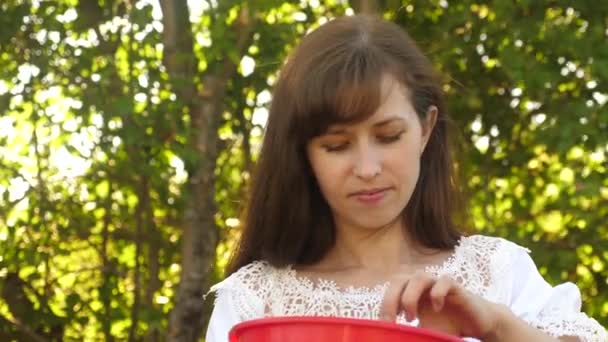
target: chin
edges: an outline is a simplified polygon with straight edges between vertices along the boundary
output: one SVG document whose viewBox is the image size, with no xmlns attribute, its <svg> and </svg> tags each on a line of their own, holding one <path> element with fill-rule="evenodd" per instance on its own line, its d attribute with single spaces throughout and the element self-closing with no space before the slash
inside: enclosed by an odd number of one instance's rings
<svg viewBox="0 0 608 342">
<path fill-rule="evenodd" d="M 395 217 L 394 215 L 389 218 L 383 218 L 385 219 L 380 218 L 371 220 L 370 219 L 355 221 L 356 226 L 360 227 L 367 230 L 379 230 L 388 226 L 393 225 L 400 220 L 400 216 Z"/>
</svg>

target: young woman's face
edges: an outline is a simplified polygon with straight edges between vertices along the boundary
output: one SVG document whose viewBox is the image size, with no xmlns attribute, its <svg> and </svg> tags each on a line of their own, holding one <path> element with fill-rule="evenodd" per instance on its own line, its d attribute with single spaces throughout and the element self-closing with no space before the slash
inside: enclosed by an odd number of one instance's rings
<svg viewBox="0 0 608 342">
<path fill-rule="evenodd" d="M 330 206 L 338 229 L 349 227 L 371 229 L 382 227 L 394 222 L 400 215 L 411 197 L 419 176 L 421 156 L 433 126 L 437 113 L 433 106 L 422 123 L 408 98 L 406 88 L 389 75 L 383 77 L 382 88 L 382 97 L 384 101 L 374 114 L 365 121 L 350 125 L 332 125 L 325 134 L 314 138 L 307 144 L 307 154 L 321 191 Z"/>
</svg>

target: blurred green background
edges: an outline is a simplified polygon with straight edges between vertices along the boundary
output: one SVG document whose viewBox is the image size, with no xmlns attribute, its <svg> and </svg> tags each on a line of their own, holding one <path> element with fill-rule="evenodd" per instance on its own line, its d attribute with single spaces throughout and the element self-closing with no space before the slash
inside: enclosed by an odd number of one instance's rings
<svg viewBox="0 0 608 342">
<path fill-rule="evenodd" d="M 0 5 L 0 341 L 199 341 L 202 337 L 213 300 L 201 300 L 209 285 L 220 280 L 238 228 L 242 197 L 259 149 L 273 82 L 287 53 L 307 31 L 339 15 L 374 11 L 406 27 L 443 75 L 450 111 L 460 132 L 463 153 L 458 162 L 466 175 L 466 188 L 471 198 L 472 231 L 505 237 L 528 247 L 542 272 L 550 282 L 575 281 L 583 292 L 584 310 L 606 326 L 608 321 L 608 2 L 595 0 L 567 1 L 514 0 L 502 1 L 293 0 L 213 0 L 1 0 Z"/>
</svg>

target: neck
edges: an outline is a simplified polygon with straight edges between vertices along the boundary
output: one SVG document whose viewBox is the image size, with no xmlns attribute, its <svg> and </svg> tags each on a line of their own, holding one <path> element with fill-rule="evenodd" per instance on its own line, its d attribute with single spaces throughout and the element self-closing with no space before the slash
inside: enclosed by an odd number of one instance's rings
<svg viewBox="0 0 608 342">
<path fill-rule="evenodd" d="M 357 268 L 371 270 L 382 273 L 389 273 L 406 268 L 414 268 L 418 265 L 425 264 L 431 251 L 417 244 L 406 231 L 400 219 L 384 227 L 372 230 L 368 229 L 343 226 L 336 226 L 336 243 L 325 258 L 325 263 L 328 267 L 336 269 L 350 269 Z"/>
</svg>

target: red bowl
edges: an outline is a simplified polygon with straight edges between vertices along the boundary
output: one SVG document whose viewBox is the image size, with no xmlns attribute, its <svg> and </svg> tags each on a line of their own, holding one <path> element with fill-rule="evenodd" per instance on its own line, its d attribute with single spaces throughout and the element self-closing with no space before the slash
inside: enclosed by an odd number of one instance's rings
<svg viewBox="0 0 608 342">
<path fill-rule="evenodd" d="M 234 325 L 229 334 L 229 342 L 377 342 L 464 342 L 460 338 L 422 328 L 412 327 L 393 323 L 363 319 L 323 317 L 282 317 L 278 318 L 266 318 L 247 321 Z"/>
</svg>

